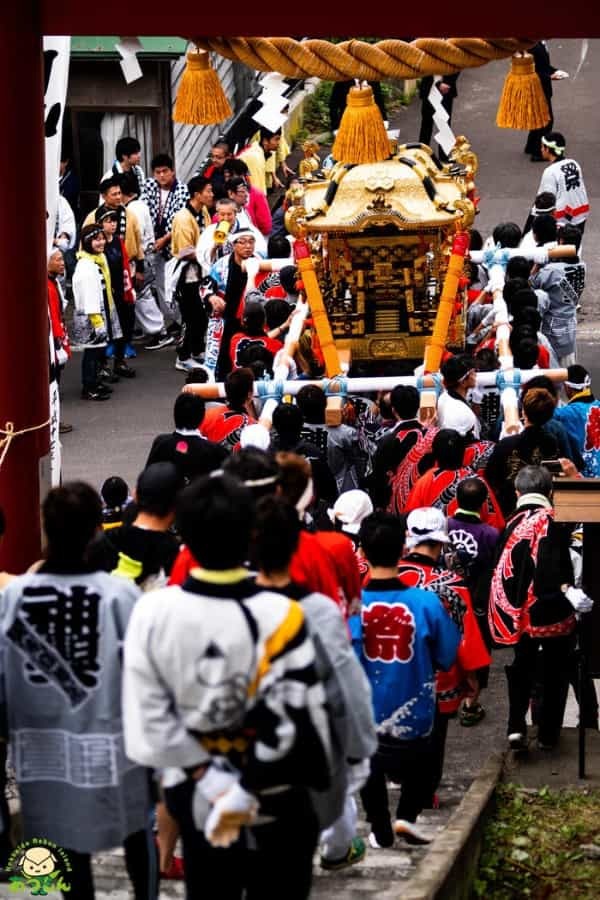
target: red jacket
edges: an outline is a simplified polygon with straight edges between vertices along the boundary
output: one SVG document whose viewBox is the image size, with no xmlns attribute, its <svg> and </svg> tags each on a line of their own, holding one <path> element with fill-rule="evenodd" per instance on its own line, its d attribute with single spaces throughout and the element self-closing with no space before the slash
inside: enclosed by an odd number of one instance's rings
<svg viewBox="0 0 600 900">
<path fill-rule="evenodd" d="M 414 552 L 401 559 L 398 566 L 399 579 L 408 587 L 416 587 L 437 593 L 440 600 L 452 619 L 459 628 L 462 636 L 458 651 L 457 660 L 448 672 L 438 672 L 436 676 L 437 700 L 440 712 L 449 714 L 458 711 L 461 700 L 466 694 L 465 674 L 491 665 L 491 658 L 483 640 L 472 606 L 469 590 L 457 573 L 434 564 L 432 560 Z"/>
<path fill-rule="evenodd" d="M 62 299 L 56 283 L 55 279 L 48 277 L 47 282 L 49 312 L 52 334 L 56 346 L 60 347 L 67 352 L 68 356 L 71 357 L 71 351 L 68 333 L 65 327 L 62 306 Z"/>
<path fill-rule="evenodd" d="M 249 199 L 246 210 L 252 222 L 259 231 L 266 237 L 271 233 L 272 227 L 272 217 L 269 205 L 266 196 L 258 189 L 249 185 Z"/>
<path fill-rule="evenodd" d="M 300 531 L 298 546 L 292 559 L 290 570 L 290 577 L 293 582 L 301 585 L 311 592 L 319 592 L 325 594 L 340 606 L 340 593 L 333 563 L 331 559 L 320 545 L 316 536 L 304 531 Z M 184 544 L 180 550 L 171 571 L 169 584 L 182 585 L 191 569 L 199 566 L 189 549 Z"/>
<path fill-rule="evenodd" d="M 441 510 L 445 516 L 452 516 L 457 509 L 456 491 L 461 481 L 475 475 L 474 471 L 467 467 L 462 467 L 456 470 L 443 470 L 435 468 L 429 470 L 417 480 L 410 492 L 405 507 L 404 512 L 408 513 L 418 508 L 425 507 L 435 507 Z M 485 479 L 480 479 L 485 482 L 488 489 L 488 497 L 481 509 L 481 520 L 501 531 L 503 529 L 505 520 L 495 495 Z"/>
<path fill-rule="evenodd" d="M 343 611 L 345 616 L 352 615 L 360 609 L 361 587 L 361 576 L 357 558 L 352 540 L 342 533 L 335 531 L 316 531 L 315 536 L 321 545 L 333 560 L 333 565 L 339 584 Z"/>
<path fill-rule="evenodd" d="M 272 353 L 274 357 L 283 346 L 282 342 L 269 337 L 266 333 L 262 335 L 254 336 L 250 336 L 243 332 L 238 332 L 232 336 L 230 346 L 230 358 L 234 368 L 239 368 L 242 364 L 238 358 L 239 353 L 250 346 L 260 345 L 264 347 Z"/>
</svg>

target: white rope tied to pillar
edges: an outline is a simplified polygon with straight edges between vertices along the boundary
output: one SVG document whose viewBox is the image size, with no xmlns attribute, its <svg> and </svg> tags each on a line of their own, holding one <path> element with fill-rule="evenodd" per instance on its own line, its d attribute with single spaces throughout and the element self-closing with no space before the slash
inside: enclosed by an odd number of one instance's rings
<svg viewBox="0 0 600 900">
<path fill-rule="evenodd" d="M 0 429 L 0 455 L 0 469 L 1 469 L 11 444 L 14 439 L 27 433 L 42 429 L 50 425 L 50 417 L 44 423 L 16 431 L 15 430 L 13 421 L 5 421 L 5 429 Z"/>
</svg>

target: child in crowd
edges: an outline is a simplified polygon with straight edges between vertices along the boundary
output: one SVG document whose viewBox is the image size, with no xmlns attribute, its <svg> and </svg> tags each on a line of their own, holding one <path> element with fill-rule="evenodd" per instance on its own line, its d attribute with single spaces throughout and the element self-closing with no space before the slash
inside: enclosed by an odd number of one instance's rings
<svg viewBox="0 0 600 900">
<path fill-rule="evenodd" d="M 114 475 L 107 478 L 102 485 L 100 492 L 103 503 L 102 512 L 102 526 L 105 531 L 123 525 L 124 511 L 126 507 L 132 500 L 127 483 L 122 477 Z"/>
</svg>

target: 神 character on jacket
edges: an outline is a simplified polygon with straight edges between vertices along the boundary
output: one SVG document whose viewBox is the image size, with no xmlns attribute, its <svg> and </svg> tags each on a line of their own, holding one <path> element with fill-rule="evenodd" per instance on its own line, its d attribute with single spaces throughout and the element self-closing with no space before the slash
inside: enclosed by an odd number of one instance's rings
<svg viewBox="0 0 600 900">
<path fill-rule="evenodd" d="M 140 590 L 130 581 L 89 569 L 86 551 L 102 523 L 102 503 L 96 492 L 84 482 L 71 482 L 52 489 L 44 500 L 42 512 L 46 542 L 46 557 L 36 571 L 13 579 L 3 589 L 0 619 L 3 740 L 9 743 L 20 799 L 25 840 L 41 836 L 65 849 L 72 864 L 68 876 L 73 897 L 94 898 L 91 855 L 122 845 L 136 898 L 157 898 L 157 888 L 149 828 L 150 801 L 148 771 L 126 756 L 123 737 L 122 678 L 122 648 L 127 624 Z"/>
</svg>

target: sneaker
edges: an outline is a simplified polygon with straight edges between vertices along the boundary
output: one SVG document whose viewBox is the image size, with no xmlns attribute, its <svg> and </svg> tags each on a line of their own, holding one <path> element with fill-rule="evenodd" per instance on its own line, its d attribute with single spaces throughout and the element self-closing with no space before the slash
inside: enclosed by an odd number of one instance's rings
<svg viewBox="0 0 600 900">
<path fill-rule="evenodd" d="M 135 370 L 130 368 L 124 361 L 115 364 L 114 372 L 117 376 L 121 377 L 130 378 L 134 378 L 136 374 Z"/>
<path fill-rule="evenodd" d="M 159 334 L 151 338 L 144 348 L 149 351 L 162 349 L 163 347 L 168 346 L 174 343 L 174 337 L 165 333 L 166 334 Z"/>
<path fill-rule="evenodd" d="M 321 856 L 320 863 L 321 868 L 328 870 L 337 870 L 342 869 L 359 862 L 363 859 L 366 853 L 366 846 L 364 841 L 360 837 L 355 836 L 347 852 L 343 857 L 333 860 Z"/>
<path fill-rule="evenodd" d="M 130 344 L 126 344 L 124 350 L 124 355 L 123 353 L 125 359 L 133 358 L 137 358 L 137 352 Z"/>
<path fill-rule="evenodd" d="M 81 393 L 81 400 L 100 401 L 109 400 L 109 393 L 102 393 L 95 388 L 93 389 L 83 389 Z"/>
<path fill-rule="evenodd" d="M 64 434 L 69 433 L 73 431 L 73 425 L 68 423 L 60 422 L 59 427 L 59 434 Z"/>
<path fill-rule="evenodd" d="M 369 845 L 374 849 L 384 849 L 392 847 L 394 843 L 394 833 L 391 827 L 391 823 L 387 827 L 389 828 L 389 832 L 386 830 L 379 832 L 371 831 L 368 837 Z"/>
<path fill-rule="evenodd" d="M 431 843 L 433 838 L 428 836 L 414 823 L 402 819 L 398 819 L 394 822 L 393 829 L 396 835 L 403 838 L 406 843 L 413 845 L 423 845 Z"/>
<path fill-rule="evenodd" d="M 200 368 L 200 364 L 191 358 L 184 360 L 177 359 L 175 364 L 175 368 L 180 371 L 189 372 Z"/>
<path fill-rule="evenodd" d="M 508 741 L 510 749 L 514 751 L 524 751 L 528 749 L 528 744 L 527 739 L 525 734 L 519 732 L 517 733 L 510 733 L 508 736 Z"/>
<path fill-rule="evenodd" d="M 460 711 L 460 724 L 465 727 L 469 727 L 478 724 L 485 716 L 485 710 L 478 702 L 471 705 L 472 706 L 463 705 Z"/>
<path fill-rule="evenodd" d="M 100 381 L 96 386 L 95 389 L 97 392 L 102 393 L 107 395 L 111 395 L 113 393 L 113 389 L 107 385 Z"/>
<path fill-rule="evenodd" d="M 172 322 L 166 329 L 166 333 L 175 337 L 179 336 L 181 334 L 182 326 L 176 322 Z"/>
</svg>

